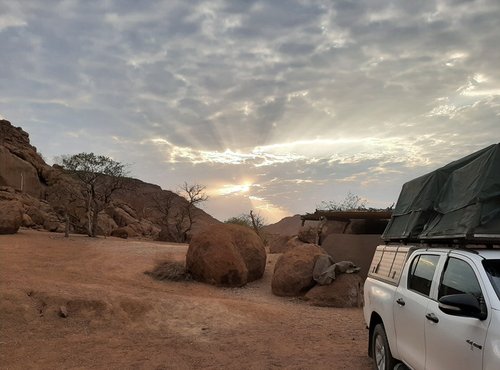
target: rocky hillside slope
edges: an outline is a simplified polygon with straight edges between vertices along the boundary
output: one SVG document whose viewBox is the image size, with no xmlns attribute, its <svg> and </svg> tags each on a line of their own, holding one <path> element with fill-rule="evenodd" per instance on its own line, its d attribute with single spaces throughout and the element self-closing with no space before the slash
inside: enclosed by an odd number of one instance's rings
<svg viewBox="0 0 500 370">
<path fill-rule="evenodd" d="M 22 218 L 22 226 L 57 232 L 65 231 L 65 214 L 71 215 L 70 232 L 85 233 L 87 216 L 84 209 L 83 199 L 62 199 L 62 189 L 77 189 L 83 186 L 78 180 L 67 174 L 58 166 L 48 166 L 34 146 L 30 144 L 29 135 L 19 127 L 15 127 L 8 121 L 0 119 L 0 196 L 1 208 L 15 214 L 19 208 Z M 99 214 L 98 230 L 101 235 L 120 235 L 124 237 L 143 237 L 168 241 L 177 241 L 172 233 L 166 232 L 165 225 L 175 223 L 175 217 L 187 202 L 184 198 L 168 190 L 162 190 L 159 186 L 131 178 L 125 178 L 122 189 L 113 194 L 111 205 Z M 207 225 L 220 222 L 201 209 L 195 208 L 196 220 L 192 231 Z M 155 206 L 158 199 L 170 199 L 172 203 L 170 216 L 167 221 Z"/>
<path fill-rule="evenodd" d="M 297 235 L 302 225 L 301 216 L 297 214 L 297 215 L 286 217 L 274 224 L 268 225 L 263 227 L 263 231 L 268 234 L 273 235 L 281 235 L 290 236 Z"/>
</svg>

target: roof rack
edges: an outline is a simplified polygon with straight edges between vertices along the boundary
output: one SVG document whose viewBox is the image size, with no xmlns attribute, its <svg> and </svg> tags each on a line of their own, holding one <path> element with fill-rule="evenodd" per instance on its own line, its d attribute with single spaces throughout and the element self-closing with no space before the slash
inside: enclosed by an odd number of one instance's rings
<svg viewBox="0 0 500 370">
<path fill-rule="evenodd" d="M 500 249 L 500 240 L 488 240 L 486 239 L 481 241 L 477 240 L 472 241 L 464 239 L 433 239 L 431 240 L 424 240 L 414 241 L 402 240 L 398 241 L 394 240 L 389 241 L 385 241 L 385 245 L 396 245 L 394 244 L 414 246 L 421 248 L 441 248 L 445 247 L 449 248 L 458 249 L 468 250 L 475 249 Z"/>
</svg>

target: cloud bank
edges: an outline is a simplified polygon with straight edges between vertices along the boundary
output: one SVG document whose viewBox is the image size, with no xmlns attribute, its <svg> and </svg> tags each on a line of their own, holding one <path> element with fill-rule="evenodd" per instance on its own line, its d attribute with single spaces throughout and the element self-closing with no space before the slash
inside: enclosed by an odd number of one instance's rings
<svg viewBox="0 0 500 370">
<path fill-rule="evenodd" d="M 86 2 L 68 0 L 43 4 L 36 1 L 0 2 L 0 84 L 0 114 L 31 133 L 32 142 L 47 157 L 90 150 L 131 164 L 131 174 L 170 189 L 185 181 L 206 184 L 212 196 L 205 209 L 221 219 L 259 208 L 270 222 L 284 215 L 311 211 L 324 200 L 341 200 L 349 190 L 367 199 L 369 205 L 384 207 L 394 203 L 403 182 L 499 140 L 500 80 L 498 37 L 500 30 L 500 4 L 494 0 L 405 2 L 395 1 L 263 1 L 243 2 L 221 1 L 118 1 Z"/>
</svg>

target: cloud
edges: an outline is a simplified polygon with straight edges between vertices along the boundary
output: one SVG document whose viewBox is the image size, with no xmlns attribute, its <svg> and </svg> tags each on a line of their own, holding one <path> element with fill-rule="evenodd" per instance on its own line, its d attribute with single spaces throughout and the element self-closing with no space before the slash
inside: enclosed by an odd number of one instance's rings
<svg viewBox="0 0 500 370">
<path fill-rule="evenodd" d="M 435 159 L 426 152 L 426 148 L 432 145 L 437 146 L 443 144 L 443 140 L 426 135 L 416 142 L 403 137 L 379 138 L 370 137 L 366 138 L 338 139 L 339 140 L 325 139 L 299 140 L 287 143 L 280 143 L 252 148 L 246 152 L 227 149 L 223 152 L 215 151 L 198 150 L 188 147 L 179 147 L 162 138 L 156 138 L 149 140 L 153 144 L 161 147 L 165 161 L 170 163 L 185 162 L 197 165 L 201 164 L 248 165 L 257 168 L 289 163 L 294 163 L 320 166 L 318 165 L 334 166 L 338 164 L 343 165 L 350 165 L 375 160 L 382 164 L 403 163 L 410 168 L 435 163 Z M 295 183 L 312 182 L 312 180 L 297 179 Z"/>
<path fill-rule="evenodd" d="M 228 149 L 222 152 L 216 151 L 198 150 L 187 147 L 179 147 L 162 138 L 150 139 L 153 144 L 165 146 L 165 161 L 172 163 L 176 163 L 180 161 L 185 161 L 194 164 L 213 163 L 237 165 L 246 164 L 252 164 L 256 167 L 265 166 L 295 161 L 303 157 L 287 153 L 279 154 L 274 154 L 270 151 L 266 151 L 259 147 L 257 147 L 250 151 L 245 153 Z"/>
<path fill-rule="evenodd" d="M 16 2 L 5 2 L 0 5 L 0 33 L 6 31 L 10 31 L 14 28 L 26 27 L 28 25 L 28 21 L 24 11 L 21 5 Z"/>
<path fill-rule="evenodd" d="M 1 32 L 6 29 L 13 27 L 23 27 L 27 25 L 27 22 L 21 18 L 11 15 L 7 14 L 3 14 L 5 15 L 0 15 L 0 32 Z"/>
<path fill-rule="evenodd" d="M 500 9 L 498 1 L 354 2 L 254 1 L 250 2 L 198 1 L 160 1 L 124 2 L 112 0 L 101 2 L 64 1 L 50 9 L 38 2 L 4 2 L 0 7 L 1 89 L 0 110 L 3 116 L 28 131 L 34 144 L 48 157 L 76 151 L 95 151 L 132 164 L 135 175 L 169 188 L 186 180 L 205 183 L 216 189 L 244 184 L 245 179 L 260 186 L 221 195 L 219 206 L 206 204 L 222 215 L 230 213 L 229 207 L 251 208 L 257 199 L 292 213 L 309 211 L 316 203 L 353 191 L 377 204 L 393 203 L 403 182 L 491 143 L 500 135 L 500 79 L 498 42 Z"/>
</svg>

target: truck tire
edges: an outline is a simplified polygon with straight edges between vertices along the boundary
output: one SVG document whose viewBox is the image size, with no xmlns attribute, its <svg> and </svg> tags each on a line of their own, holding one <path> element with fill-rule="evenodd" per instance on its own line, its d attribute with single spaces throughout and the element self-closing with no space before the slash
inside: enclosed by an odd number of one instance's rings
<svg viewBox="0 0 500 370">
<path fill-rule="evenodd" d="M 393 370 L 397 362 L 392 356 L 383 324 L 377 324 L 373 330 L 372 343 L 372 353 L 373 357 L 374 369 L 379 370 Z"/>
</svg>

